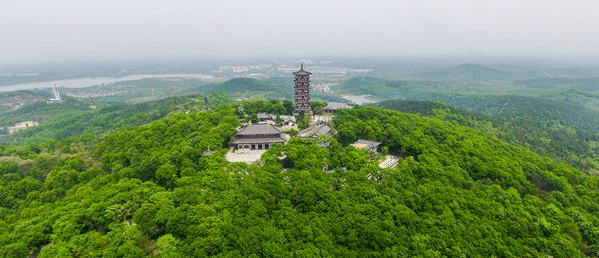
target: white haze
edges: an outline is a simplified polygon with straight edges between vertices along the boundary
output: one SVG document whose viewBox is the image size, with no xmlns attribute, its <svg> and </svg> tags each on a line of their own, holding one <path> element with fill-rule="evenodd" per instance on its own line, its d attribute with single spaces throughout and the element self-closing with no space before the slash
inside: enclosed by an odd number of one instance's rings
<svg viewBox="0 0 599 258">
<path fill-rule="evenodd" d="M 112 0 L 85 1 L 77 0 L 15 0 L 0 2 L 0 63 L 85 60 L 109 60 L 133 58 L 194 57 L 227 57 L 273 55 L 379 55 L 536 55 L 556 58 L 570 56 L 595 56 L 599 54 L 597 26 L 599 22 L 599 1 L 593 0 L 470 0 L 466 1 L 412 0 L 328 1 L 324 0 L 288 1 L 252 1 L 202 0 L 198 1 Z"/>
</svg>

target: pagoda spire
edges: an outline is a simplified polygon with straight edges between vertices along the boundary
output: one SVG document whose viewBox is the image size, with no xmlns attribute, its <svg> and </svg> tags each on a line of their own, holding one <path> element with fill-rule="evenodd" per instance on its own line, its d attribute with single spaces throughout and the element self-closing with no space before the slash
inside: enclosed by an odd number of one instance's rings
<svg viewBox="0 0 599 258">
<path fill-rule="evenodd" d="M 307 114 L 312 114 L 310 106 L 310 72 L 305 71 L 303 65 L 302 61 L 301 66 L 299 71 L 293 73 L 295 76 L 295 109 L 293 113 L 295 116 Z"/>
</svg>

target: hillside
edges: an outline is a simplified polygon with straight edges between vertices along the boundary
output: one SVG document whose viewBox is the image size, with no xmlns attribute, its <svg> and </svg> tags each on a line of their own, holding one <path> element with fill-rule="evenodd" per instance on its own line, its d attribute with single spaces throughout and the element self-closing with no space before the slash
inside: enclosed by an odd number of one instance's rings
<svg viewBox="0 0 599 258">
<path fill-rule="evenodd" d="M 112 130 L 137 126 L 159 119 L 174 111 L 199 110 L 231 104 L 232 100 L 226 95 L 215 93 L 204 95 L 195 95 L 165 98 L 160 100 L 134 104 L 119 104 L 93 110 L 83 103 L 69 99 L 60 104 L 36 103 L 26 106 L 14 112 L 4 114 L 7 122 L 24 121 L 39 121 L 41 125 L 17 132 L 9 136 L 0 136 L 0 144 L 11 145 L 16 145 L 36 142 L 41 143 L 51 139 L 60 140 L 85 134 L 98 135 Z"/>
<path fill-rule="evenodd" d="M 339 134 L 326 149 L 309 140 L 293 139 L 285 145 L 272 147 L 257 164 L 227 163 L 223 156 L 239 122 L 234 108 L 174 113 L 142 126 L 123 128 L 96 138 L 82 138 L 39 145 L 0 147 L 0 257 L 34 255 L 41 257 L 97 256 L 108 257 L 248 257 L 252 256 L 401 257 L 419 256 L 440 257 L 514 257 L 566 257 L 595 256 L 599 251 L 597 178 L 481 133 L 438 118 L 428 118 L 369 106 L 340 111 L 334 120 Z M 393 169 L 378 168 L 380 157 L 347 145 L 359 138 L 382 141 L 382 148 L 401 157 L 398 167 Z"/>
</svg>

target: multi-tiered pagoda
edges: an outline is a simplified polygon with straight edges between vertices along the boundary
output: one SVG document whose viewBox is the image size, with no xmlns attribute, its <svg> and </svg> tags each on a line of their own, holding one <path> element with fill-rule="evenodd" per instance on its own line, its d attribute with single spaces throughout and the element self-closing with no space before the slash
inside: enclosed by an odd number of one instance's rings
<svg viewBox="0 0 599 258">
<path fill-rule="evenodd" d="M 311 114 L 312 112 L 310 106 L 310 72 L 305 71 L 303 68 L 303 62 L 299 71 L 293 73 L 295 76 L 295 105 L 296 107 L 293 113 L 294 116 L 302 115 L 307 114 Z"/>
</svg>

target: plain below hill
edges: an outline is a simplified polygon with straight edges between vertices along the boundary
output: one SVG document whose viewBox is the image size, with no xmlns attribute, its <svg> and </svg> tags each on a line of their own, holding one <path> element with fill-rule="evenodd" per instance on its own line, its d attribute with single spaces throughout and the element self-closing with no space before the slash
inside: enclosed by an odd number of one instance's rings
<svg viewBox="0 0 599 258">
<path fill-rule="evenodd" d="M 234 97 L 245 97 L 251 99 L 288 99 L 292 100 L 294 97 L 294 79 L 291 77 L 272 77 L 262 80 L 247 78 L 235 78 L 220 84 L 210 84 L 201 86 L 190 90 L 190 93 L 195 94 L 203 94 L 209 92 L 219 92 L 227 94 Z M 310 96 L 314 100 L 318 100 L 340 102 L 345 101 L 344 99 L 332 94 L 326 92 L 312 91 Z"/>
<path fill-rule="evenodd" d="M 203 92 L 216 91 L 228 94 L 236 95 L 240 95 L 247 94 L 252 92 L 256 93 L 261 92 L 270 92 L 277 91 L 277 88 L 271 83 L 255 79 L 247 78 L 234 78 L 222 83 L 215 83 L 202 86 L 197 89 L 198 92 Z"/>
<path fill-rule="evenodd" d="M 525 80 L 521 80 L 514 82 L 515 85 L 524 86 L 530 88 L 539 88 L 544 89 L 562 86 L 572 86 L 577 89 L 595 91 L 599 90 L 599 80 L 598 76 L 593 78 L 538 78 Z"/>
<path fill-rule="evenodd" d="M 430 71 L 415 73 L 407 77 L 409 77 L 424 80 L 428 80 L 441 81 L 448 80 L 452 81 L 456 80 L 467 81 L 510 81 L 514 76 L 510 73 L 500 70 L 476 64 L 462 64 L 454 67 L 437 69 Z"/>
</svg>

